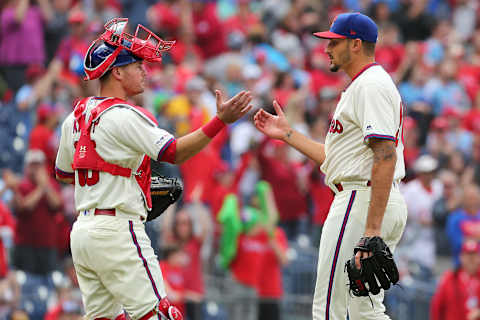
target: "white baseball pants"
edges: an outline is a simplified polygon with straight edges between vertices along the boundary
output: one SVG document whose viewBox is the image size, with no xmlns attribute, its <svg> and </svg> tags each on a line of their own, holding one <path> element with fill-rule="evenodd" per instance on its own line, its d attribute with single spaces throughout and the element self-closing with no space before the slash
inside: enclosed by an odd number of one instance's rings
<svg viewBox="0 0 480 320">
<path fill-rule="evenodd" d="M 144 224 L 138 219 L 115 216 L 94 216 L 92 210 L 80 214 L 73 226 L 71 234 L 71 247 L 73 260 L 81 291 L 87 319 L 104 318 L 114 319 L 124 308 L 133 320 L 140 318 L 152 310 L 162 298 L 166 296 L 162 275 L 157 257 L 152 249 L 150 240 L 145 232 Z"/>
<path fill-rule="evenodd" d="M 385 313 L 385 308 L 383 304 L 384 292 L 371 297 L 373 302 L 373 307 L 368 297 L 356 297 L 349 295 L 348 276 L 345 270 L 345 264 L 353 255 L 353 251 L 355 246 L 364 233 L 370 199 L 371 188 L 364 183 L 343 185 L 343 191 L 336 194 L 323 228 L 320 243 L 316 285 L 313 303 L 313 320 L 345 320 L 348 312 L 350 320 L 357 320 L 390 319 Z M 381 235 L 383 239 L 393 252 L 402 235 L 407 219 L 407 210 L 405 202 L 398 188 L 398 184 L 393 185 L 382 224 Z"/>
</svg>

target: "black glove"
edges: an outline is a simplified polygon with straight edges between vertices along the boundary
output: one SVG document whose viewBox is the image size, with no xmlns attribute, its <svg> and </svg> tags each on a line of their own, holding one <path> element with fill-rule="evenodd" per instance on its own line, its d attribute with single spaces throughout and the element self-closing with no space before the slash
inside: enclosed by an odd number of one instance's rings
<svg viewBox="0 0 480 320">
<path fill-rule="evenodd" d="M 148 212 L 147 221 L 151 221 L 161 215 L 169 206 L 177 201 L 180 197 L 182 193 L 183 189 L 181 182 L 176 178 L 169 178 L 161 176 L 152 176 L 151 181 L 151 190 L 152 206 L 152 210 Z"/>
<path fill-rule="evenodd" d="M 389 289 L 392 284 L 396 284 L 399 280 L 399 273 L 392 254 L 390 250 L 381 237 L 362 237 L 354 250 L 354 255 L 345 265 L 348 274 L 350 285 L 350 291 L 356 296 L 369 296 L 369 292 L 375 295 L 379 293 L 381 287 L 385 290 Z M 373 256 L 366 258 L 361 258 L 360 262 L 361 266 L 360 270 L 356 268 L 355 261 L 355 256 L 358 251 L 371 252 Z"/>
</svg>

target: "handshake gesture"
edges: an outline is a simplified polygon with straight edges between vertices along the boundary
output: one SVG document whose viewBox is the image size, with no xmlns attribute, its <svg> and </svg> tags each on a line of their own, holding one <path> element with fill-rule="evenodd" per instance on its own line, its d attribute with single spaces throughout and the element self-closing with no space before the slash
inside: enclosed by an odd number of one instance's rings
<svg viewBox="0 0 480 320">
<path fill-rule="evenodd" d="M 222 93 L 218 90 L 215 91 L 216 96 L 217 116 L 221 120 L 226 124 L 232 123 L 239 119 L 249 112 L 253 108 L 250 104 L 252 97 L 250 91 L 242 91 L 240 92 L 230 99 L 224 102 Z"/>
</svg>

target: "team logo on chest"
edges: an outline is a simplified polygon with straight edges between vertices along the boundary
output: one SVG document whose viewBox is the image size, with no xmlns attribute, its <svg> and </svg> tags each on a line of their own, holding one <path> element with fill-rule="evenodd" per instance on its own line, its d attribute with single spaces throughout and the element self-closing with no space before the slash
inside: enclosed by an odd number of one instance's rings
<svg viewBox="0 0 480 320">
<path fill-rule="evenodd" d="M 86 156 L 87 150 L 87 146 L 83 145 L 81 145 L 79 149 L 79 158 L 85 158 Z"/>
<path fill-rule="evenodd" d="M 332 119 L 328 132 L 333 134 L 336 133 L 341 134 L 343 131 L 343 127 L 342 123 L 338 120 L 334 119 Z"/>
</svg>

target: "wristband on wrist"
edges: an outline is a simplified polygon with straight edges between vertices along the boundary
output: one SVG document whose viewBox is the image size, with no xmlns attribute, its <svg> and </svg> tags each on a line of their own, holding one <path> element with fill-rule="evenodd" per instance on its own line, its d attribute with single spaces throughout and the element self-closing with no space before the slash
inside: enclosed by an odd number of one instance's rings
<svg viewBox="0 0 480 320">
<path fill-rule="evenodd" d="M 211 139 L 221 131 L 226 125 L 218 116 L 216 116 L 206 124 L 205 125 L 201 127 L 201 129 L 205 135 Z"/>
</svg>

